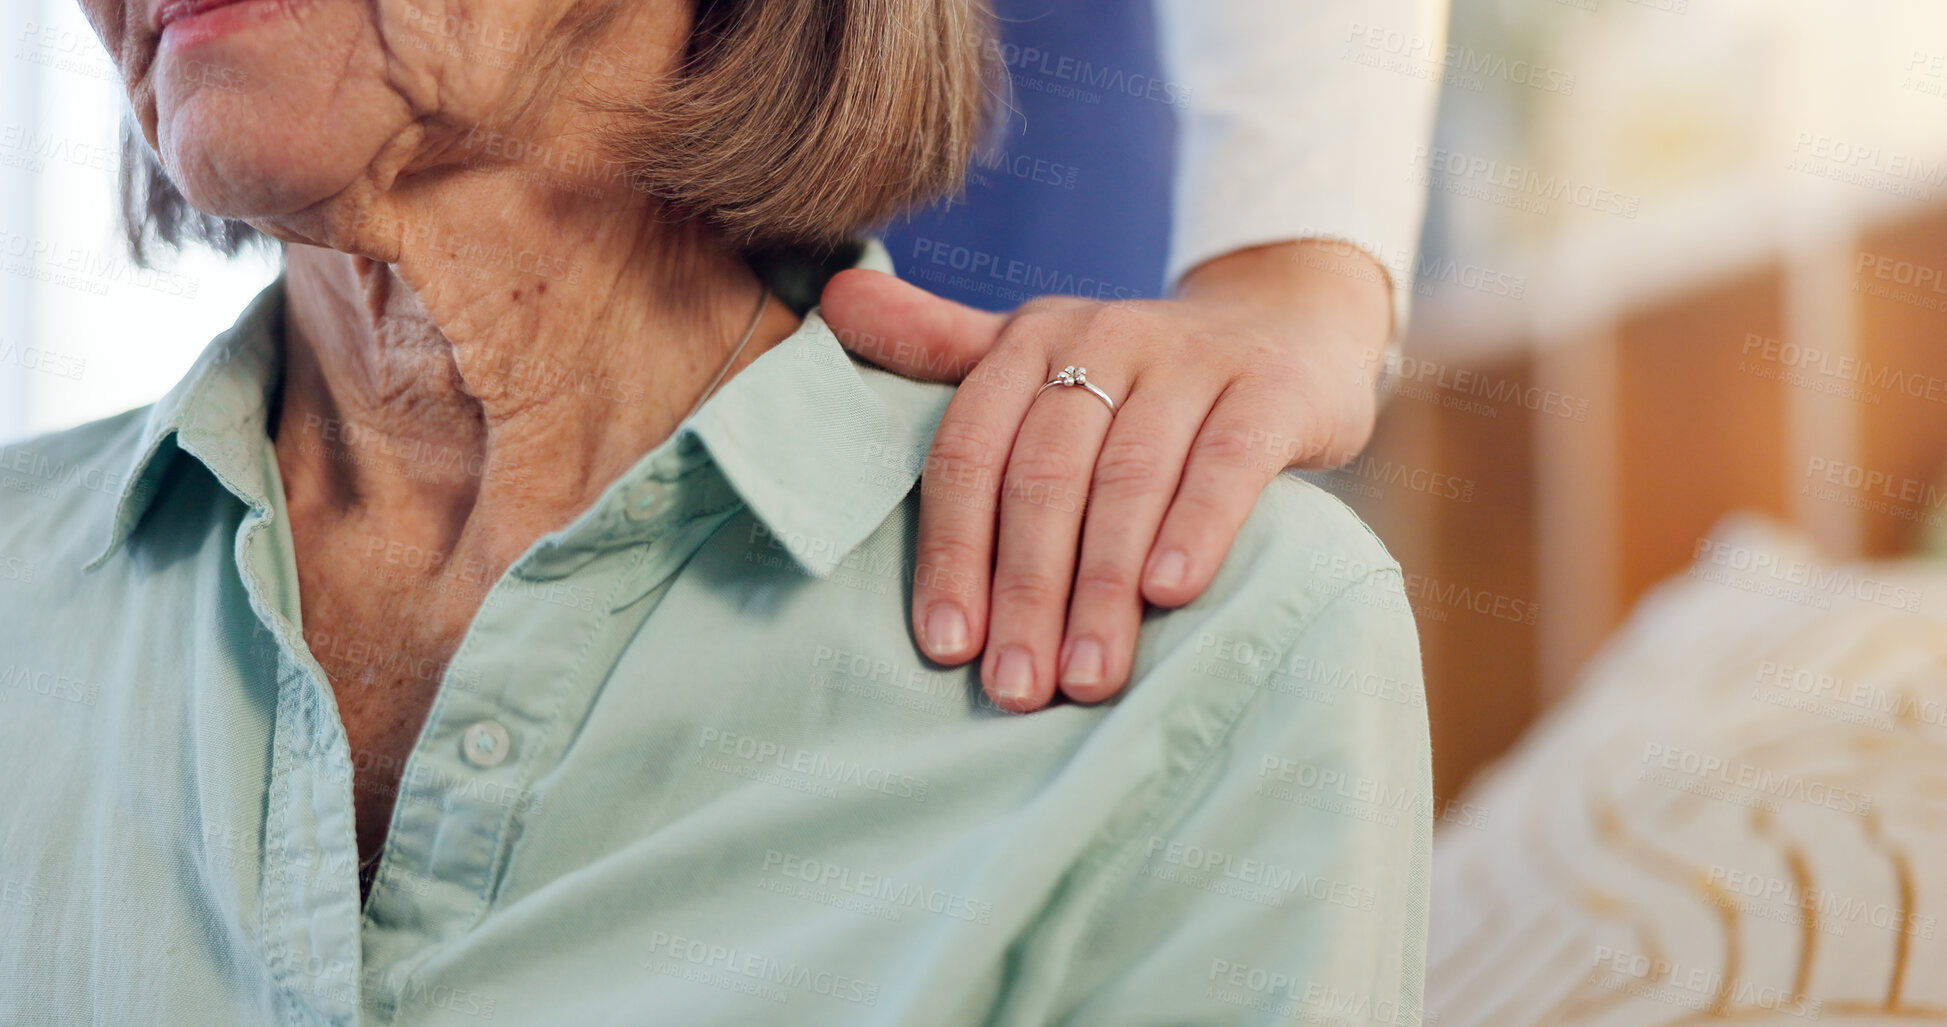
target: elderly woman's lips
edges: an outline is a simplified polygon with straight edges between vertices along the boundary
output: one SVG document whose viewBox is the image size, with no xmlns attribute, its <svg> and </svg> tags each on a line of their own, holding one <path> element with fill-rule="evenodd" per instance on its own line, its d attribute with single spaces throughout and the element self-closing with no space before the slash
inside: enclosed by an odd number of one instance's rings
<svg viewBox="0 0 1947 1027">
<path fill-rule="evenodd" d="M 179 48 L 221 36 L 275 16 L 293 6 L 291 0 L 167 0 L 157 9 L 156 21 L 164 46 Z"/>
</svg>

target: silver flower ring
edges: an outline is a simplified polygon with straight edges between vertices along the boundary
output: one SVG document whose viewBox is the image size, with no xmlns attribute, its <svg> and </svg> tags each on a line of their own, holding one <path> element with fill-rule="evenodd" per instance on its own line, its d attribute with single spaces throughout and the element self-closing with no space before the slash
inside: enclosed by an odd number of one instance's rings
<svg viewBox="0 0 1947 1027">
<path fill-rule="evenodd" d="M 1037 392 L 1037 396 L 1048 388 L 1056 386 L 1079 387 L 1087 390 L 1107 405 L 1112 414 L 1116 411 L 1116 403 L 1100 388 L 1088 381 L 1085 368 L 1074 365 L 1068 365 L 1053 378 L 1046 382 Z"/>
</svg>

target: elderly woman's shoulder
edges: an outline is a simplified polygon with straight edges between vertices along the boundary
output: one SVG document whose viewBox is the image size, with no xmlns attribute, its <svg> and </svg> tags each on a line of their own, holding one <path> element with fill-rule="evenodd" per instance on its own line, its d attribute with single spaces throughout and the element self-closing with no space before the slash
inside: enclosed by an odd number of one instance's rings
<svg viewBox="0 0 1947 1027">
<path fill-rule="evenodd" d="M 1213 598 L 1235 594 L 1277 596 L 1281 602 L 1296 603 L 1302 613 L 1350 591 L 1397 590 L 1401 575 L 1400 566 L 1375 533 L 1342 500 L 1307 479 L 1288 473 L 1278 475 L 1264 490 L 1243 526 L 1209 591 Z"/>
<path fill-rule="evenodd" d="M 1170 653 L 1184 653 L 1199 667 L 1213 660 L 1232 660 L 1257 674 L 1276 669 L 1272 662 L 1315 654 L 1397 649 L 1401 676 L 1418 660 L 1417 632 L 1400 565 L 1359 517 L 1334 495 L 1304 478 L 1282 473 L 1264 489 L 1210 585 L 1198 599 L 1172 610 L 1155 610 L 1145 617 L 1142 663 L 1167 660 Z"/>
<path fill-rule="evenodd" d="M 92 538 L 97 546 L 109 527 L 143 439 L 150 407 L 142 407 L 75 427 L 0 444 L 0 560 L 8 556 L 50 561 L 80 552 Z M 14 552 L 25 547 L 33 552 Z"/>
<path fill-rule="evenodd" d="M 1264 490 L 1246 526 L 1246 530 L 1266 530 L 1278 535 L 1287 527 L 1299 526 L 1316 533 L 1318 544 L 1341 554 L 1359 557 L 1374 570 L 1385 568 L 1398 569 L 1398 565 L 1376 533 L 1341 499 L 1309 478 L 1292 472 L 1278 474 Z"/>
</svg>

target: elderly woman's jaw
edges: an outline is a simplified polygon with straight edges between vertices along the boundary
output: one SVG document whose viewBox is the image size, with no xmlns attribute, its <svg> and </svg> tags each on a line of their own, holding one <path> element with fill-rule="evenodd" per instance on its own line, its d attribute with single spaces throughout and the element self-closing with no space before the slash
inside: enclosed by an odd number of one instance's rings
<svg viewBox="0 0 1947 1027">
<path fill-rule="evenodd" d="M 670 433 L 718 370 L 749 319 L 760 287 L 736 248 L 704 217 L 670 215 L 666 203 L 615 170 L 612 139 L 662 93 L 692 31 L 688 4 L 554 1 L 437 3 L 425 0 L 83 0 L 124 74 L 137 119 L 184 198 L 201 212 L 243 219 L 287 244 L 285 372 L 275 436 L 302 556 L 322 567 L 356 542 L 341 526 L 407 540 L 497 570 L 594 500 L 604 486 Z M 797 317 L 770 303 L 738 366 L 791 333 Z M 319 434 L 326 424 L 401 443 L 348 458 Z M 445 452 L 466 474 L 442 475 L 385 452 Z M 427 619 L 464 624 L 470 609 L 456 609 Z"/>
<path fill-rule="evenodd" d="M 292 340 L 359 373 L 322 377 L 335 392 L 382 380 L 388 405 L 450 411 L 452 403 L 422 395 L 455 387 L 475 405 L 481 423 L 504 423 L 542 408 L 565 421 L 628 434 L 619 449 L 639 452 L 665 434 L 721 353 L 728 324 L 741 325 L 757 286 L 733 250 L 705 225 L 665 216 L 660 203 L 616 170 L 609 146 L 622 115 L 597 113 L 595 100 L 620 96 L 649 104 L 675 66 L 691 28 L 688 5 L 538 0 L 512 4 L 423 0 L 83 0 L 123 72 L 140 126 L 188 203 L 206 213 L 241 219 L 288 243 L 319 247 L 290 259 Z M 649 402 L 627 412 L 553 408 L 545 382 L 495 382 L 496 369 L 533 366 L 541 358 L 575 371 L 564 377 L 617 376 L 657 383 Z M 451 348 L 446 367 L 424 367 L 423 344 L 434 339 Z M 444 432 L 453 427 L 445 416 L 428 425 L 392 425 L 395 430 Z M 333 395 L 331 405 L 358 404 L 356 396 Z M 425 380 L 404 383 L 408 364 Z M 308 402 L 297 382 L 292 407 Z"/>
<path fill-rule="evenodd" d="M 532 0 L 522 3 L 421 0 L 121 0 L 86 0 L 98 25 L 117 25 L 120 45 L 104 31 L 127 79 L 138 122 L 190 203 L 206 212 L 276 227 L 283 218 L 320 207 L 357 190 L 385 193 L 400 179 L 481 163 L 466 139 L 518 139 L 566 150 L 599 151 L 605 140 L 586 108 L 595 97 L 644 96 L 672 69 L 690 29 L 686 5 Z"/>
</svg>

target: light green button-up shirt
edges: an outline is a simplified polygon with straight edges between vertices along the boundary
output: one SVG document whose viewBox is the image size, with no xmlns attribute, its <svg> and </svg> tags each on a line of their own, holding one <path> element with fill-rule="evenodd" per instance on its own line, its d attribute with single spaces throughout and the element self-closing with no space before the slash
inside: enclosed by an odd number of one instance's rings
<svg viewBox="0 0 1947 1027">
<path fill-rule="evenodd" d="M 1432 795 L 1417 643 L 1396 563 L 1340 502 L 1289 476 L 1267 488 L 1208 594 L 1183 609 L 1147 615 L 1130 691 L 1116 702 L 1011 716 L 984 702 L 975 669 L 933 666 L 915 650 L 907 619 L 921 463 L 950 387 L 909 381 L 851 360 L 818 316 L 743 371 L 569 526 L 540 540 L 492 586 L 449 666 L 402 778 L 376 884 L 360 909 L 349 747 L 315 652 L 342 642 L 304 637 L 290 531 L 266 416 L 280 370 L 282 282 L 268 289 L 155 406 L 0 449 L 0 1019 L 5 1024 L 1045 1024 L 1420 1023 Z M 368 569 L 381 576 L 414 555 L 377 544 Z"/>
</svg>

